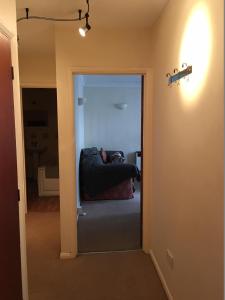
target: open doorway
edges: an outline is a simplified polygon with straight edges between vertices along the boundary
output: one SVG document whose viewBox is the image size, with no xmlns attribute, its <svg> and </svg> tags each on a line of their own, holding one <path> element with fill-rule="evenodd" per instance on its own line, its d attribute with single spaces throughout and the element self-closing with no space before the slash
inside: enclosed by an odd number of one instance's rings
<svg viewBox="0 0 225 300">
<path fill-rule="evenodd" d="M 58 154 L 58 138 L 57 115 L 57 107 L 56 88 L 23 88 L 22 91 L 23 106 L 24 126 L 25 148 L 26 172 L 27 194 L 27 206 L 28 212 L 44 212 L 59 211 L 59 187 Z"/>
<path fill-rule="evenodd" d="M 141 182 L 142 146 L 142 111 L 143 77 L 139 75 L 75 75 L 74 79 L 75 91 L 75 111 L 77 186 L 78 228 L 78 253 L 131 250 L 140 249 L 142 245 L 142 186 Z"/>
</svg>

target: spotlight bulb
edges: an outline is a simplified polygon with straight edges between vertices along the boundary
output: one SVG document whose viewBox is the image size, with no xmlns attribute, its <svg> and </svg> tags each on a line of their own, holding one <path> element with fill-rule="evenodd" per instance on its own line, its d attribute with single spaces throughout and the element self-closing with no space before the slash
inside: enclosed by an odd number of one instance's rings
<svg viewBox="0 0 225 300">
<path fill-rule="evenodd" d="M 91 27 L 88 22 L 89 14 L 88 16 L 88 12 L 85 16 L 86 20 L 86 25 L 84 27 L 80 27 L 79 30 L 80 35 L 83 37 L 85 37 L 87 32 L 91 29 Z"/>
<path fill-rule="evenodd" d="M 87 36 L 86 35 L 87 29 L 86 27 L 80 27 L 79 30 L 80 35 L 83 37 Z"/>
</svg>

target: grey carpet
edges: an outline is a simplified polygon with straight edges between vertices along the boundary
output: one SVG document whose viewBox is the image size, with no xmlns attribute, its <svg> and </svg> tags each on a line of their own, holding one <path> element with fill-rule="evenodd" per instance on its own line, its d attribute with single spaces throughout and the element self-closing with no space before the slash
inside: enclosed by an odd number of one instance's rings
<svg viewBox="0 0 225 300">
<path fill-rule="evenodd" d="M 72 260 L 59 260 L 60 244 L 59 213 L 55 212 L 48 212 L 44 213 L 36 212 L 30 212 L 27 217 L 27 235 L 29 292 L 30 300 L 130 300 L 167 300 L 159 279 L 149 256 L 139 251 L 135 251 L 127 253 L 115 253 L 84 255 Z"/>
<path fill-rule="evenodd" d="M 85 201 L 82 202 L 82 210 L 88 214 L 85 216 L 80 216 L 78 222 L 78 249 L 79 253 L 124 250 L 132 250 L 141 248 L 141 238 L 140 193 L 135 191 L 135 196 L 133 199 L 125 200 Z"/>
</svg>

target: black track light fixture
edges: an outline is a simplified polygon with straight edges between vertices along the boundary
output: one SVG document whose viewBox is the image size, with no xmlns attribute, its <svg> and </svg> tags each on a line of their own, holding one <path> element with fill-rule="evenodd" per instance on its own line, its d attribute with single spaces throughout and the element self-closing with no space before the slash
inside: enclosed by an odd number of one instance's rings
<svg viewBox="0 0 225 300">
<path fill-rule="evenodd" d="M 89 0 L 86 0 L 87 6 L 87 10 L 85 14 L 81 12 L 83 11 L 80 8 L 78 11 L 79 16 L 74 18 L 59 18 L 43 16 L 30 15 L 30 11 L 29 8 L 25 8 L 25 13 L 26 15 L 17 19 L 17 23 L 18 22 L 25 20 L 32 20 L 32 19 L 48 21 L 60 22 L 75 21 L 80 21 L 85 19 L 86 20 L 86 24 L 84 27 L 80 27 L 79 30 L 81 36 L 84 37 L 86 34 L 91 28 L 88 21 L 89 15 Z"/>
<path fill-rule="evenodd" d="M 84 27 L 80 27 L 79 30 L 80 35 L 83 37 L 85 37 L 87 32 L 91 29 L 91 27 L 88 21 L 89 15 L 87 12 L 85 15 L 86 21 L 86 23 Z"/>
</svg>

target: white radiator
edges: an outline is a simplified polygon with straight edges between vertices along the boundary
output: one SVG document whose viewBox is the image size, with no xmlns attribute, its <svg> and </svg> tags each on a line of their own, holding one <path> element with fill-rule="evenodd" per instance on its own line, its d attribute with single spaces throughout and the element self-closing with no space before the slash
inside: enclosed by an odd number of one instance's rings
<svg viewBox="0 0 225 300">
<path fill-rule="evenodd" d="M 44 166 L 40 167 L 38 167 L 38 192 L 39 196 L 58 196 L 59 194 L 59 178 L 47 178 L 46 175 L 46 167 Z"/>
</svg>

